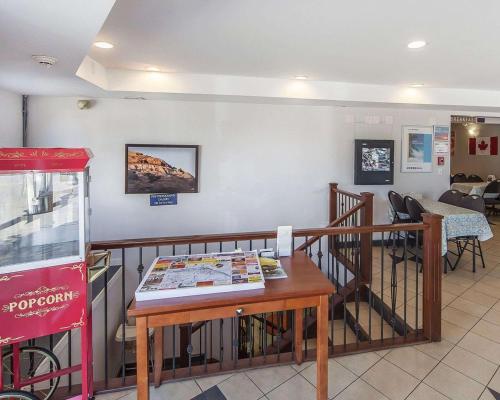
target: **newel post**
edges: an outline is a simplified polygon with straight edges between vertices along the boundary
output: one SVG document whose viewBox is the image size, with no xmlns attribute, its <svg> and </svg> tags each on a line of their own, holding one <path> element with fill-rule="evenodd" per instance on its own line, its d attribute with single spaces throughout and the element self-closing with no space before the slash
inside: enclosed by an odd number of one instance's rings
<svg viewBox="0 0 500 400">
<path fill-rule="evenodd" d="M 441 341 L 441 290 L 442 268 L 442 216 L 437 214 L 423 213 L 423 223 L 429 226 L 424 230 L 423 243 L 423 326 L 424 336 L 432 341 Z"/>
<path fill-rule="evenodd" d="M 330 223 L 338 218 L 337 211 L 338 202 L 337 197 L 337 191 L 338 183 L 330 183 L 329 185 L 330 189 L 329 198 L 329 223 Z"/>
<path fill-rule="evenodd" d="M 364 281 L 367 282 L 370 280 L 372 269 L 372 233 L 365 233 L 360 235 L 360 243 L 361 259 L 360 257 L 361 274 Z M 364 204 L 360 211 L 360 226 L 369 226 L 373 225 L 373 200 L 374 194 L 369 192 L 361 192 L 361 200 Z"/>
</svg>

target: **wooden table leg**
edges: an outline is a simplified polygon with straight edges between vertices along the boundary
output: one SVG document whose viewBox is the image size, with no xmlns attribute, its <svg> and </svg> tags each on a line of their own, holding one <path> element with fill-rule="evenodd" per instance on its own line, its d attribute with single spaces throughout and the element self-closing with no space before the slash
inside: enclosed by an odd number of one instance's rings
<svg viewBox="0 0 500 400">
<path fill-rule="evenodd" d="M 303 362 L 303 348 L 302 350 L 303 344 L 303 309 L 295 309 L 295 330 L 294 335 L 295 339 L 294 343 L 295 351 L 295 361 L 298 366 Z"/>
<path fill-rule="evenodd" d="M 155 387 L 159 387 L 161 383 L 161 375 L 163 364 L 163 358 L 164 354 L 163 352 L 164 340 L 163 327 L 159 327 L 154 329 L 154 383 Z"/>
<path fill-rule="evenodd" d="M 317 400 L 326 400 L 328 397 L 328 296 L 320 296 L 319 306 L 317 308 L 317 386 Z"/>
<path fill-rule="evenodd" d="M 149 400 L 148 367 L 148 340 L 147 317 L 138 317 L 136 320 L 136 346 L 137 368 L 137 400 Z"/>
</svg>

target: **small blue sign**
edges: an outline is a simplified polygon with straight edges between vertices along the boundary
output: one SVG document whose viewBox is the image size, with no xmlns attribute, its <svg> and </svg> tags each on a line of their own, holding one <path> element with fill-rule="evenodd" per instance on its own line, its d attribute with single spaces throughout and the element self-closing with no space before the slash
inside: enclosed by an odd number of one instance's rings
<svg viewBox="0 0 500 400">
<path fill-rule="evenodd" d="M 151 194 L 150 197 L 150 206 L 171 205 L 177 205 L 177 194 L 175 193 L 173 194 Z"/>
</svg>

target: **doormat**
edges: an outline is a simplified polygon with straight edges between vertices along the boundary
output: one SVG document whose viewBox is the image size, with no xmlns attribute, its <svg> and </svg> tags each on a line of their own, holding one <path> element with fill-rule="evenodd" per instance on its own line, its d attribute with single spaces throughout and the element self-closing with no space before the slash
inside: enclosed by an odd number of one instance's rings
<svg viewBox="0 0 500 400">
<path fill-rule="evenodd" d="M 219 386 L 214 386 L 191 399 L 192 400 L 227 400 L 227 398 L 226 398 L 218 387 Z"/>
</svg>

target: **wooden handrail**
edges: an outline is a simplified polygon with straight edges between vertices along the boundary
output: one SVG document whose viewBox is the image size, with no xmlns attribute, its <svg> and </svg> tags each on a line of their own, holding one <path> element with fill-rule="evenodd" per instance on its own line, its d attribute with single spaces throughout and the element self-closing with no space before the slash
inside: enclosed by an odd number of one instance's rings
<svg viewBox="0 0 500 400">
<path fill-rule="evenodd" d="M 258 231 L 256 232 L 215 234 L 184 236 L 164 237 L 151 238 L 131 239 L 105 241 L 97 241 L 91 243 L 91 250 L 105 250 L 139 247 L 150 247 L 170 245 L 181 245 L 205 243 L 226 242 L 266 239 L 271 239 L 276 238 L 276 231 Z M 365 226 L 347 227 L 335 227 L 315 228 L 297 229 L 292 232 L 293 237 L 320 236 L 328 235 L 357 234 L 383 232 L 406 231 L 415 231 L 427 229 L 428 225 L 424 223 L 410 223 L 406 224 L 392 224 Z"/>
</svg>

